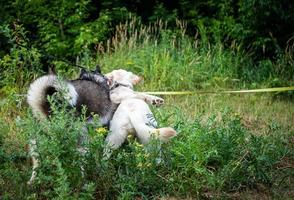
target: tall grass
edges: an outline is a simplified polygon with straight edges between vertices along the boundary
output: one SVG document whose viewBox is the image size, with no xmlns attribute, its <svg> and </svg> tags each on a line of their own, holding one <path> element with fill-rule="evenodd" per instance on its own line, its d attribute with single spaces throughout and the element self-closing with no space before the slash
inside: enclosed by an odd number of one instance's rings
<svg viewBox="0 0 294 200">
<path fill-rule="evenodd" d="M 238 66 L 243 62 L 244 58 L 239 55 L 239 53 L 232 50 L 225 50 L 221 44 L 211 46 L 205 43 L 202 43 L 197 34 L 193 40 L 185 34 L 186 28 L 186 23 L 178 21 L 178 31 L 172 31 L 167 28 L 166 24 L 159 20 L 154 24 L 148 26 L 142 25 L 138 19 L 133 19 L 123 24 L 117 26 L 115 34 L 107 43 L 107 49 L 98 48 L 99 52 L 104 52 L 96 59 L 105 66 L 107 71 L 121 67 L 134 71 L 144 76 L 147 88 L 152 90 L 167 89 L 172 90 L 199 89 L 206 88 L 210 86 L 225 87 L 233 87 L 238 78 L 237 71 Z"/>
<path fill-rule="evenodd" d="M 177 21 L 178 28 L 175 31 L 168 28 L 167 24 L 159 20 L 153 24 L 147 25 L 142 24 L 139 19 L 131 18 L 130 20 L 117 26 L 113 37 L 103 46 L 102 44 L 97 46 L 97 59 L 93 62 L 100 63 L 104 66 L 105 71 L 108 71 L 119 68 L 125 68 L 143 75 L 145 79 L 145 89 L 154 90 L 195 90 L 211 88 L 225 88 L 256 87 L 257 83 L 260 85 L 273 86 L 290 85 L 293 81 L 293 76 L 289 75 L 291 71 L 293 64 L 289 56 L 283 56 L 276 62 L 267 60 L 254 63 L 249 54 L 243 51 L 240 45 L 233 42 L 228 49 L 222 43 L 210 44 L 206 37 L 205 28 L 200 28 L 198 33 L 192 38 L 186 35 L 186 23 L 181 21 Z"/>
</svg>

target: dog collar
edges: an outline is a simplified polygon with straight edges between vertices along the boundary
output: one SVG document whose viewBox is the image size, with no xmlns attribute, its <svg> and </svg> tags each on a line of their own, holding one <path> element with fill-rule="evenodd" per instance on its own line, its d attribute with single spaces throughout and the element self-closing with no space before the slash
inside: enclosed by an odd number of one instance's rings
<svg viewBox="0 0 294 200">
<path fill-rule="evenodd" d="M 112 90 L 121 86 L 124 87 L 126 87 L 132 89 L 134 88 L 130 85 L 125 84 L 117 82 L 116 81 L 110 89 L 111 90 Z"/>
</svg>

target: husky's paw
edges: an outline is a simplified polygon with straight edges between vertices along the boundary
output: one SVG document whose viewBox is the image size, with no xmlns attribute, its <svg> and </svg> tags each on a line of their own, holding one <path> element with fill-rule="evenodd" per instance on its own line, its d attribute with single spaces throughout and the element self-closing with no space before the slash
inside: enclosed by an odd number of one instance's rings
<svg viewBox="0 0 294 200">
<path fill-rule="evenodd" d="M 154 106 L 158 107 L 164 104 L 164 99 L 163 99 L 159 97 L 154 97 L 152 100 L 152 105 L 156 105 Z"/>
</svg>

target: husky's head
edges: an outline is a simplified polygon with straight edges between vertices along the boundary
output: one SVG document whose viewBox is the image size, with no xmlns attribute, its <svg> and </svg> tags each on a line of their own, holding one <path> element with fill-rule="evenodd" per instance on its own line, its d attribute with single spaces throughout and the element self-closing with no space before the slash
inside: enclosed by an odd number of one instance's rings
<svg viewBox="0 0 294 200">
<path fill-rule="evenodd" d="M 81 80 L 87 80 L 95 82 L 99 84 L 106 84 L 108 79 L 102 74 L 101 75 L 101 70 L 99 65 L 97 65 L 96 68 L 96 70 L 92 71 L 93 70 L 89 71 L 88 71 L 84 69 L 81 70 L 79 78 Z"/>
</svg>

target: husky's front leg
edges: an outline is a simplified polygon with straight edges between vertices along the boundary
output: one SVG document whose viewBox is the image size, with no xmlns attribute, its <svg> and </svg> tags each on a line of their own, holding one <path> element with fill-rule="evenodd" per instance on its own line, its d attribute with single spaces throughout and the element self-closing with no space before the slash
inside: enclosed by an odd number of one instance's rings
<svg viewBox="0 0 294 200">
<path fill-rule="evenodd" d="M 33 184 L 34 181 L 37 176 L 37 174 L 36 170 L 39 166 L 39 161 L 38 159 L 39 155 L 37 151 L 36 152 L 37 148 L 37 143 L 35 139 L 31 139 L 33 140 L 30 140 L 29 147 L 29 155 L 31 156 L 33 165 L 32 170 L 33 170 L 31 176 L 30 180 L 26 183 L 29 185 Z"/>
<path fill-rule="evenodd" d="M 88 129 L 86 125 L 82 128 L 82 132 L 78 139 L 78 147 L 77 149 L 80 154 L 82 161 L 80 166 L 82 178 L 83 177 L 84 179 L 85 175 L 85 167 L 84 167 L 86 163 L 86 154 L 89 153 L 89 150 L 87 146 L 88 146 L 89 142 L 88 133 Z M 92 118 L 91 118 L 87 120 L 87 124 L 94 124 Z"/>
</svg>

